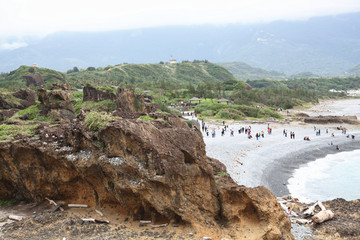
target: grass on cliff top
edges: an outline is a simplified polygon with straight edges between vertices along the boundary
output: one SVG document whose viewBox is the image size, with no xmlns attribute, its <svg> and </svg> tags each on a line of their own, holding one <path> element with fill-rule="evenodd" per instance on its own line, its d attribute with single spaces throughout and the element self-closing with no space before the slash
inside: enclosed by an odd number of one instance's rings
<svg viewBox="0 0 360 240">
<path fill-rule="evenodd" d="M 42 104 L 38 103 L 39 104 L 33 105 L 25 109 L 19 111 L 13 116 L 9 119 L 6 121 L 13 121 L 22 123 L 27 122 L 50 122 L 54 120 L 55 119 L 51 116 L 45 116 L 40 114 L 40 112 L 41 112 L 39 108 Z M 21 118 L 25 118 L 26 116 L 26 120 L 22 120 Z"/>
<path fill-rule="evenodd" d="M 92 131 L 97 131 L 107 126 L 109 122 L 115 120 L 120 119 L 120 118 L 112 116 L 112 115 L 106 112 L 89 112 L 86 116 L 85 120 L 85 124 L 88 129 Z"/>
<path fill-rule="evenodd" d="M 0 89 L 1 92 L 0 97 L 4 99 L 7 102 L 11 104 L 20 106 L 21 105 L 20 100 L 12 95 L 12 92 L 2 91 L 4 89 Z"/>
<path fill-rule="evenodd" d="M 99 102 L 89 101 L 84 101 L 86 102 L 81 101 L 77 102 L 74 106 L 76 114 L 79 114 L 80 110 L 81 109 L 85 111 L 105 112 L 111 112 L 115 110 L 116 108 L 116 103 L 111 100 L 104 100 Z"/>
<path fill-rule="evenodd" d="M 4 124 L 0 125 L 0 142 L 7 142 L 12 140 L 14 136 L 18 135 L 18 134 L 30 136 L 36 135 L 35 134 L 34 130 L 38 128 L 39 125 L 36 124 L 32 125 L 9 125 Z"/>
</svg>

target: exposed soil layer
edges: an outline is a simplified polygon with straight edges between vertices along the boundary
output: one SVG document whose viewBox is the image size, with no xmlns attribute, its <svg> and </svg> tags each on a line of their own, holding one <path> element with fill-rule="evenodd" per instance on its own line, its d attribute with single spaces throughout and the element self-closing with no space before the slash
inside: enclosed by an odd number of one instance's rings
<svg viewBox="0 0 360 240">
<path fill-rule="evenodd" d="M 293 239 L 290 230 L 290 222 L 278 204 L 273 194 L 264 187 L 248 188 L 236 184 L 226 173 L 225 166 L 218 161 L 207 157 L 205 153 L 205 145 L 198 129 L 189 127 L 177 117 L 165 114 L 157 113 L 157 121 L 147 121 L 139 119 L 122 119 L 112 122 L 97 132 L 88 131 L 82 121 L 75 119 L 71 123 L 50 127 L 43 124 L 36 130 L 41 139 L 21 136 L 15 141 L 0 144 L 0 197 L 7 199 L 27 199 L 39 203 L 46 197 L 65 204 L 72 203 L 88 204 L 93 210 L 111 205 L 132 223 L 143 219 L 150 220 L 154 224 L 173 224 L 189 226 L 197 232 L 203 232 L 212 237 L 240 239 L 246 237 L 252 239 Z M 109 226 L 93 226 L 100 231 Z M 47 232 L 45 224 L 40 232 Z M 34 223 L 26 219 L 24 223 L 28 221 L 31 227 Z M 61 229 L 56 224 L 53 229 Z M 18 234 L 22 234 L 23 230 L 18 230 Z"/>
</svg>

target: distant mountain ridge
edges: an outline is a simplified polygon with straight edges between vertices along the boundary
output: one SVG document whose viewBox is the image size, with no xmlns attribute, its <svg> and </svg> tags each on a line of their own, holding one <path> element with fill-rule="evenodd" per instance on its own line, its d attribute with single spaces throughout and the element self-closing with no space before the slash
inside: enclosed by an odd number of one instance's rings
<svg viewBox="0 0 360 240">
<path fill-rule="evenodd" d="M 243 81 L 264 79 L 277 80 L 283 80 L 287 79 L 287 75 L 286 74 L 275 71 L 268 71 L 261 68 L 256 68 L 242 62 L 233 62 L 229 63 L 218 63 L 218 65 L 222 66 L 232 73 L 236 79 Z"/>
<path fill-rule="evenodd" d="M 104 32 L 63 32 L 50 35 L 42 39 L 29 41 L 27 46 L 13 50 L 0 50 L 0 72 L 7 72 L 17 68 L 21 65 L 30 65 L 37 62 L 42 67 L 65 71 L 76 66 L 80 68 L 114 65 L 121 63 L 157 63 L 173 58 L 179 60 L 207 59 L 212 62 L 245 62 L 249 65 L 269 71 L 274 70 L 288 75 L 309 72 L 323 76 L 344 74 L 344 72 L 360 63 L 360 13 L 312 18 L 306 21 L 295 21 L 291 22 L 279 21 L 266 24 L 241 25 L 237 24 L 222 26 L 205 25 L 187 26 L 175 26 Z"/>
</svg>

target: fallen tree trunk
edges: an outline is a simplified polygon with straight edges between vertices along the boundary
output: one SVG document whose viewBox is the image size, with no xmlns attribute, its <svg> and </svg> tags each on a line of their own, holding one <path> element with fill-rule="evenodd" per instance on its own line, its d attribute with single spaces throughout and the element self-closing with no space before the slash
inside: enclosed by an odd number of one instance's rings
<svg viewBox="0 0 360 240">
<path fill-rule="evenodd" d="M 334 213 L 330 210 L 325 210 L 321 211 L 314 216 L 312 217 L 312 221 L 316 223 L 321 223 L 325 221 L 330 220 L 334 217 Z"/>
</svg>

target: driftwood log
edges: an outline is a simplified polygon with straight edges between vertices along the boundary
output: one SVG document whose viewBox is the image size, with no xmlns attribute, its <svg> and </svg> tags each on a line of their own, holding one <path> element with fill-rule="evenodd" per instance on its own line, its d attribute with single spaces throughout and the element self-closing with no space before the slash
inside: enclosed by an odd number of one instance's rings
<svg viewBox="0 0 360 240">
<path fill-rule="evenodd" d="M 321 223 L 325 221 L 330 220 L 334 217 L 334 213 L 330 210 L 323 210 L 321 211 L 314 216 L 312 217 L 312 221 L 316 223 Z"/>
<path fill-rule="evenodd" d="M 323 202 L 318 201 L 314 204 L 303 211 L 298 207 L 298 214 L 294 211 L 294 207 L 290 208 L 288 203 L 295 205 L 294 202 L 299 202 L 297 198 L 292 198 L 291 195 L 287 195 L 282 197 L 278 197 L 278 202 L 281 207 L 289 217 L 291 222 L 295 223 L 304 224 L 308 224 L 312 222 L 317 223 L 321 223 L 325 221 L 330 220 L 334 217 L 334 213 L 330 210 L 327 210 L 325 206 L 321 203 Z M 322 210 L 316 214 L 316 207 L 320 208 Z M 313 217 L 310 219 L 306 219 L 311 216 Z M 299 216 L 300 215 L 304 218 L 300 218 Z"/>
<path fill-rule="evenodd" d="M 88 206 L 89 205 L 81 204 L 68 204 L 68 207 L 73 208 L 87 208 Z"/>
<path fill-rule="evenodd" d="M 100 220 L 92 218 L 82 218 L 81 220 L 85 222 L 98 223 L 103 223 L 108 224 L 111 223 L 107 220 Z"/>
</svg>

